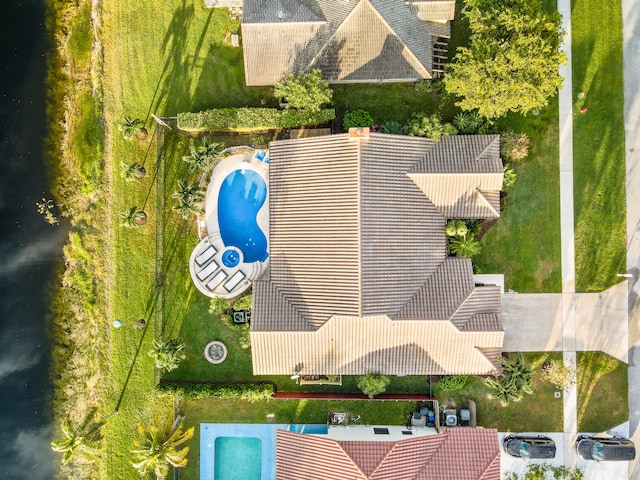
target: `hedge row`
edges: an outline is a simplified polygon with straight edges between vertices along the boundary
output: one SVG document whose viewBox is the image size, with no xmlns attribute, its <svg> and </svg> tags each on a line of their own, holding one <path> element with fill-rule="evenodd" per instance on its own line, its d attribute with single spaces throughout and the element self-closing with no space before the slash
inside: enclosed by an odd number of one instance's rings
<svg viewBox="0 0 640 480">
<path fill-rule="evenodd" d="M 200 384 L 180 383 L 162 382 L 155 387 L 160 394 L 178 394 L 185 398 L 199 399 L 208 397 L 223 398 L 230 398 L 246 400 L 253 402 L 271 398 L 274 392 L 274 388 L 272 384 Z"/>
<path fill-rule="evenodd" d="M 335 109 L 324 109 L 317 112 L 290 109 L 282 110 L 271 108 L 223 108 L 208 110 L 196 113 L 184 113 L 178 114 L 178 129 L 189 132 L 245 132 L 311 126 L 329 122 L 335 118 Z"/>
</svg>

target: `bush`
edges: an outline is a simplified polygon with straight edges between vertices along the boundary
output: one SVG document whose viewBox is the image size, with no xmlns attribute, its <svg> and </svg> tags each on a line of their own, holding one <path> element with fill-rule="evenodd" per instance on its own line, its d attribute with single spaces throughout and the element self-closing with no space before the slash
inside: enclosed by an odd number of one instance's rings
<svg viewBox="0 0 640 480">
<path fill-rule="evenodd" d="M 361 109 L 357 109 L 350 112 L 348 110 L 345 114 L 343 121 L 343 126 L 345 130 L 355 127 L 370 127 L 374 125 L 374 120 L 370 113 Z"/>
<path fill-rule="evenodd" d="M 502 191 L 506 193 L 512 188 L 516 181 L 517 175 L 513 169 L 508 165 L 503 166 L 504 172 Z"/>
<path fill-rule="evenodd" d="M 562 360 L 554 360 L 547 363 L 542 370 L 542 379 L 563 390 L 567 390 L 576 384 L 577 379 L 576 372 L 576 368 L 573 366 L 565 365 Z"/>
<path fill-rule="evenodd" d="M 329 122 L 335 118 L 335 109 L 325 109 L 313 112 L 308 110 L 280 110 L 272 108 L 224 108 L 220 109 L 213 109 L 195 113 L 178 113 L 178 129 L 189 132 L 223 132 L 238 131 L 247 132 L 265 130 L 271 130 L 321 124 Z"/>
<path fill-rule="evenodd" d="M 183 352 L 185 345 L 183 341 L 178 338 L 174 338 L 167 340 L 163 340 L 161 337 L 153 341 L 153 349 L 149 351 L 149 355 L 154 358 L 155 367 L 164 371 L 169 372 L 177 368 L 182 360 L 186 359 L 186 356 Z"/>
<path fill-rule="evenodd" d="M 323 104 L 328 104 L 332 103 L 333 93 L 327 81 L 323 79 L 320 70 L 316 69 L 309 73 L 301 73 L 297 75 L 288 74 L 274 86 L 274 95 L 285 100 L 291 108 L 300 109 L 306 109 L 313 112 L 318 112 L 321 108 Z"/>
<path fill-rule="evenodd" d="M 424 113 L 415 113 L 412 117 L 407 126 L 406 131 L 408 135 L 430 138 L 437 141 L 443 136 L 453 135 L 457 134 L 456 128 L 452 125 L 448 123 L 443 123 L 438 115 L 434 114 L 429 116 Z"/>
<path fill-rule="evenodd" d="M 502 158 L 505 163 L 518 163 L 525 159 L 528 155 L 529 143 L 529 139 L 527 135 L 523 133 L 516 133 L 512 131 L 508 131 L 501 134 L 500 143 L 500 149 Z"/>
<path fill-rule="evenodd" d="M 444 87 L 444 82 L 440 79 L 424 79 L 415 83 L 414 87 L 416 92 L 421 93 L 431 93 L 442 94 L 445 92 Z"/>
<path fill-rule="evenodd" d="M 526 363 L 522 353 L 517 353 L 516 360 L 512 361 L 502 357 L 500 360 L 503 366 L 503 373 L 500 378 L 485 378 L 485 385 L 491 389 L 491 392 L 486 396 L 490 399 L 494 399 L 499 401 L 501 406 L 506 407 L 510 401 L 518 402 L 523 399 L 525 394 L 533 394 L 532 385 L 533 372 L 530 365 Z"/>
<path fill-rule="evenodd" d="M 387 121 L 380 126 L 380 132 L 386 134 L 404 135 L 404 127 L 400 122 L 396 121 Z"/>
<path fill-rule="evenodd" d="M 383 375 L 370 373 L 364 376 L 359 376 L 357 380 L 357 387 L 365 394 L 371 399 L 376 395 L 383 393 L 390 382 L 389 377 Z"/>
<path fill-rule="evenodd" d="M 236 300 L 233 306 L 233 309 L 238 311 L 243 310 L 247 310 L 251 309 L 252 305 L 252 294 L 247 294 Z"/>
<path fill-rule="evenodd" d="M 177 394 L 184 398 L 199 399 L 209 397 L 228 399 L 238 399 L 253 402 L 270 399 L 274 392 L 274 388 L 272 384 L 259 384 L 249 383 L 227 384 L 200 384 L 182 383 L 162 382 L 156 386 L 157 393 L 161 395 L 170 395 Z"/>
<path fill-rule="evenodd" d="M 447 392 L 456 391 L 462 389 L 466 384 L 468 376 L 464 375 L 450 375 L 448 376 L 442 376 L 438 384 L 439 389 L 443 392 Z"/>
</svg>

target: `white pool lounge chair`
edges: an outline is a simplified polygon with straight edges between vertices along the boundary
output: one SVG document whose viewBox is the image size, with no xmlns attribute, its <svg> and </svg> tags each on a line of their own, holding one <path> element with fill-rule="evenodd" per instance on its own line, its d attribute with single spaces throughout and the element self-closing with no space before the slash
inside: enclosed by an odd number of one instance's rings
<svg viewBox="0 0 640 480">
<path fill-rule="evenodd" d="M 228 276 L 226 272 L 224 270 L 220 270 L 206 285 L 207 288 L 212 291 L 215 290 L 216 287 L 220 285 L 224 279 Z"/>
<path fill-rule="evenodd" d="M 246 276 L 243 272 L 239 270 L 228 280 L 224 286 L 227 291 L 229 292 L 233 290 Z"/>
<path fill-rule="evenodd" d="M 209 246 L 201 253 L 196 257 L 195 262 L 200 266 L 204 265 L 210 259 L 217 253 L 217 251 L 213 246 Z"/>
<path fill-rule="evenodd" d="M 206 278 L 207 278 L 215 271 L 219 268 L 219 265 L 213 260 L 203 269 L 201 271 L 197 272 L 197 276 L 203 283 Z"/>
</svg>

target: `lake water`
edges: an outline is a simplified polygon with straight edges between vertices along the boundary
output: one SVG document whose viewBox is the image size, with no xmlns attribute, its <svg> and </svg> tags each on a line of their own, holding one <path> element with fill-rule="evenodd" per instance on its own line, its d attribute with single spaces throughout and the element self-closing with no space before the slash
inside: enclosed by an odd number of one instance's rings
<svg viewBox="0 0 640 480">
<path fill-rule="evenodd" d="M 60 261 L 62 246 L 66 236 L 65 228 L 48 225 L 37 212 L 35 203 L 45 197 L 50 198 L 43 154 L 43 138 L 46 132 L 45 99 L 46 47 L 44 0 L 2 0 L 0 22 L 0 204 L 0 479 L 37 480 L 54 478 L 56 458 L 51 451 L 51 386 L 49 380 L 49 345 L 46 320 L 48 309 L 47 286 L 52 280 L 55 266 Z"/>
</svg>

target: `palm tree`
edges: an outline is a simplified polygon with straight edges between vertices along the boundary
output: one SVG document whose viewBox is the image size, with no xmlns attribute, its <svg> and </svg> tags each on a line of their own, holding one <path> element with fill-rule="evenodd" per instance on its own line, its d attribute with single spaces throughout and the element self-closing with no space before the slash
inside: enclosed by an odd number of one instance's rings
<svg viewBox="0 0 640 480">
<path fill-rule="evenodd" d="M 143 225 L 147 222 L 147 214 L 143 211 L 138 211 L 137 207 L 133 206 L 119 213 L 120 216 L 123 220 L 121 225 L 130 228 L 134 228 Z"/>
<path fill-rule="evenodd" d="M 153 472 L 157 479 L 165 479 L 168 475 L 170 467 L 179 468 L 186 466 L 188 462 L 187 455 L 190 447 L 185 447 L 179 450 L 176 449 L 182 444 L 194 436 L 194 426 L 183 432 L 184 417 L 179 415 L 173 420 L 171 414 L 167 423 L 161 426 L 159 420 L 154 415 L 154 424 L 145 429 L 142 425 L 138 425 L 139 438 L 133 442 L 136 448 L 131 451 L 135 459 L 132 465 L 143 477 Z"/>
<path fill-rule="evenodd" d="M 75 454 L 79 452 L 86 461 L 93 462 L 98 458 L 100 450 L 96 443 L 102 438 L 100 430 L 107 422 L 111 416 L 106 417 L 103 421 L 97 422 L 88 428 L 95 416 L 96 410 L 92 410 L 87 416 L 82 424 L 77 428 L 73 428 L 70 416 L 66 417 L 61 426 L 62 432 L 65 438 L 52 441 L 51 446 L 53 451 L 63 453 L 62 460 L 62 464 L 67 464 Z"/>
<path fill-rule="evenodd" d="M 125 181 L 130 182 L 136 180 L 140 180 L 146 176 L 146 170 L 139 162 L 135 162 L 130 165 L 124 162 L 121 162 L 121 166 L 122 170 L 121 175 Z"/>
<path fill-rule="evenodd" d="M 178 179 L 178 189 L 171 195 L 178 200 L 178 204 L 173 207 L 174 210 L 181 214 L 183 218 L 188 219 L 193 214 L 201 214 L 202 210 L 198 205 L 204 198 L 204 194 L 201 187 L 198 183 L 188 183 Z"/>
<path fill-rule="evenodd" d="M 485 383 L 492 391 L 487 394 L 488 398 L 498 400 L 502 406 L 507 406 L 510 401 L 518 402 L 522 400 L 525 394 L 532 394 L 533 369 L 527 364 L 522 353 L 518 352 L 515 360 L 511 361 L 505 358 L 500 359 L 503 366 L 503 373 L 500 379 L 485 378 Z"/>
<path fill-rule="evenodd" d="M 189 148 L 190 154 L 182 157 L 185 162 L 189 164 L 191 171 L 205 170 L 214 164 L 224 149 L 224 145 L 222 143 L 212 142 L 206 137 L 204 137 L 202 145 L 198 147 L 195 146 L 195 142 L 192 140 Z"/>
<path fill-rule="evenodd" d="M 481 246 L 479 242 L 469 235 L 465 235 L 463 236 L 459 236 L 449 237 L 448 247 L 449 253 L 459 257 L 471 258 L 480 252 Z"/>
<path fill-rule="evenodd" d="M 132 140 L 134 136 L 143 141 L 147 136 L 147 131 L 144 127 L 144 123 L 141 119 L 137 118 L 133 118 L 125 116 L 123 122 L 117 127 L 122 133 L 124 138 L 128 140 Z"/>
<path fill-rule="evenodd" d="M 165 341 L 161 337 L 153 341 L 153 348 L 148 354 L 153 357 L 156 368 L 169 372 L 177 368 L 182 360 L 186 359 L 186 356 L 183 352 L 185 345 L 181 339 L 177 338 L 173 338 Z"/>
</svg>

